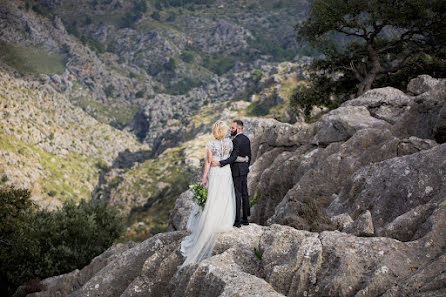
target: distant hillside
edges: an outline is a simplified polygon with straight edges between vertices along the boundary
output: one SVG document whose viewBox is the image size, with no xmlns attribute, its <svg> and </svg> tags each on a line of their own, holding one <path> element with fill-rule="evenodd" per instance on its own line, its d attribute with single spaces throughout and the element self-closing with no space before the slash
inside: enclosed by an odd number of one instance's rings
<svg viewBox="0 0 446 297">
<path fill-rule="evenodd" d="M 296 83 L 303 78 L 300 66 L 308 60 L 294 56 L 307 52 L 295 45 L 293 25 L 305 12 L 307 2 L 281 1 L 274 2 L 262 1 L 186 1 L 184 6 L 172 1 L 17 1 L 2 1 L 0 8 L 0 46 L 2 129 L 0 137 L 2 148 L 0 172 L 2 183 L 30 188 L 34 200 L 43 206 L 53 208 L 66 199 L 97 198 L 123 205 L 129 215 L 128 237 L 138 240 L 167 229 L 168 215 L 176 199 L 199 174 L 205 142 L 211 137 L 210 128 L 219 117 L 230 122 L 233 117 L 250 116 L 272 117 L 288 123 L 298 120 L 289 106 L 289 96 Z"/>
<path fill-rule="evenodd" d="M 120 151 L 127 149 L 132 151 L 149 150 L 147 146 L 140 144 L 134 136 L 117 130 L 110 126 L 99 122 L 74 105 L 46 84 L 42 84 L 38 82 L 30 82 L 12 77 L 6 72 L 4 68 L 0 68 L 0 111 L 1 115 L 0 148 L 0 172 L 2 184 L 8 184 L 31 189 L 33 197 L 39 204 L 52 207 L 67 199 L 90 198 L 90 194 L 97 182 L 99 172 L 111 164 Z"/>
<path fill-rule="evenodd" d="M 246 78 L 262 64 L 293 59 L 298 54 L 312 54 L 308 50 L 298 47 L 295 41 L 294 24 L 305 15 L 307 1 L 180 1 L 148 1 L 95 1 L 18 0 L 5 2 L 0 11 L 0 26 L 8 29 L 0 31 L 0 40 L 6 53 L 0 59 L 23 75 L 49 75 L 51 84 L 60 92 L 65 94 L 76 105 L 100 121 L 131 132 L 150 146 L 157 146 L 165 135 L 181 135 L 184 131 L 177 128 L 187 123 L 189 116 L 196 114 L 200 107 L 213 102 L 226 101 L 243 92 L 251 84 Z M 162 150 L 167 147 L 156 148 Z"/>
</svg>

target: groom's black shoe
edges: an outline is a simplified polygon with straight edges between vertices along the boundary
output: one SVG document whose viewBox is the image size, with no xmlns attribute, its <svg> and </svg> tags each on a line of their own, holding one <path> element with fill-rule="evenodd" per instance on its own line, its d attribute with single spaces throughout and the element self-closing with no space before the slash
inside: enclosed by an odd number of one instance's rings
<svg viewBox="0 0 446 297">
<path fill-rule="evenodd" d="M 243 219 L 241 222 L 241 224 L 245 225 L 249 225 L 249 223 L 248 219 Z"/>
<path fill-rule="evenodd" d="M 236 222 L 232 225 L 238 228 L 242 227 L 241 226 L 241 223 L 240 222 Z"/>
</svg>

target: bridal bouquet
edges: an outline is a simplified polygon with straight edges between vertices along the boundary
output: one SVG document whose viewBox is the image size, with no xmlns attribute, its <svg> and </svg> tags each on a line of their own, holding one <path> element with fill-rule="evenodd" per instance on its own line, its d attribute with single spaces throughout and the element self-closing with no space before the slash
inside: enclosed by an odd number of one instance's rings
<svg viewBox="0 0 446 297">
<path fill-rule="evenodd" d="M 200 206 L 202 210 L 204 210 L 205 202 L 206 204 L 207 196 L 208 192 L 205 186 L 201 183 L 198 182 L 190 185 L 189 186 L 189 187 L 192 191 L 194 194 L 193 198 L 197 204 L 198 205 Z"/>
</svg>

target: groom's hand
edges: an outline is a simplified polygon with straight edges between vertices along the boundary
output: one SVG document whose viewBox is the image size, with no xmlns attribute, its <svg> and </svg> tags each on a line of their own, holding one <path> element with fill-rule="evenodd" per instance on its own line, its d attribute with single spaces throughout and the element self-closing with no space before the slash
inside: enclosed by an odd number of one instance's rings
<svg viewBox="0 0 446 297">
<path fill-rule="evenodd" d="M 211 167 L 215 167 L 220 166 L 220 165 L 219 161 L 212 161 L 211 163 Z"/>
</svg>

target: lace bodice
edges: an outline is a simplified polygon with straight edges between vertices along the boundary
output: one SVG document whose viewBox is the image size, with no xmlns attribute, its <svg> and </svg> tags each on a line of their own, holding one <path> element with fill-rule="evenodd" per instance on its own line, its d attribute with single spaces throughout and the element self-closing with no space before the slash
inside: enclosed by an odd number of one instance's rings
<svg viewBox="0 0 446 297">
<path fill-rule="evenodd" d="M 212 152 L 213 158 L 211 158 L 215 161 L 218 161 L 223 160 L 229 158 L 233 148 L 233 144 L 231 139 L 227 137 L 226 137 L 219 140 L 215 139 L 211 140 L 207 143 L 206 148 Z"/>
</svg>

